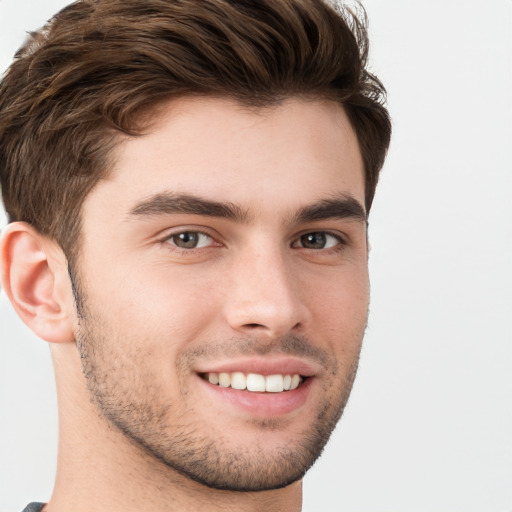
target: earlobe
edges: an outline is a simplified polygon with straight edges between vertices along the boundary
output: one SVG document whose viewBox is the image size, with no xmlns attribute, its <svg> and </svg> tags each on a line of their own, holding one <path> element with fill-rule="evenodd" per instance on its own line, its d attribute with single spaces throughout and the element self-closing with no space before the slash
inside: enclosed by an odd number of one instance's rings
<svg viewBox="0 0 512 512">
<path fill-rule="evenodd" d="M 65 290 L 61 290 L 63 279 L 57 279 L 58 273 L 67 272 L 65 258 L 57 244 L 43 236 L 27 223 L 15 222 L 7 225 L 0 241 L 0 254 L 3 286 L 17 313 L 27 326 L 39 337 L 50 342 L 74 342 L 71 313 Z"/>
</svg>

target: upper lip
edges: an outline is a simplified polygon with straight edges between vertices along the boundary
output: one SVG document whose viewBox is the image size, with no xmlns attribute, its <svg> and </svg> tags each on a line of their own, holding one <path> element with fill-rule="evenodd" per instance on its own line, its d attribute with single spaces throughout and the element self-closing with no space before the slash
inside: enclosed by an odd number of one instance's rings
<svg viewBox="0 0 512 512">
<path fill-rule="evenodd" d="M 311 377 L 317 374 L 319 369 L 317 364 L 297 358 L 287 356 L 285 357 L 275 357 L 269 358 L 255 357 L 241 358 L 198 364 L 194 370 L 198 373 L 224 373 L 241 372 L 247 374 L 252 373 L 264 375 L 287 374 L 298 374 L 307 377 Z"/>
</svg>

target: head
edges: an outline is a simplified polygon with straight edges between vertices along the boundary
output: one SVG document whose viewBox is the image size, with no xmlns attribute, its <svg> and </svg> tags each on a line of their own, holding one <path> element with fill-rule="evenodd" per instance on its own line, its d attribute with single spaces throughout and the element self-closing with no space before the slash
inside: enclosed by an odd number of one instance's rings
<svg viewBox="0 0 512 512">
<path fill-rule="evenodd" d="M 390 127 L 381 83 L 366 70 L 368 48 L 364 20 L 320 0 L 263 0 L 259 3 L 222 0 L 92 0 L 76 2 L 63 10 L 25 44 L 0 84 L 0 169 L 3 198 L 10 223 L 22 222 L 60 256 L 50 268 L 58 285 L 73 291 L 74 309 L 64 307 L 81 362 L 84 380 L 100 416 L 132 444 L 160 464 L 201 483 L 218 489 L 261 490 L 282 487 L 300 478 L 322 450 L 343 409 L 353 381 L 366 320 L 368 297 L 366 222 L 389 141 Z M 233 389 L 247 384 L 248 373 L 256 386 L 298 387 L 289 391 L 261 393 Z M 13 281 L 4 269 L 5 289 L 16 302 Z M 14 262 L 16 252 L 4 241 L 4 261 Z"/>
<path fill-rule="evenodd" d="M 383 104 L 384 90 L 379 81 L 366 69 L 368 45 L 364 24 L 348 10 L 336 11 L 325 1 L 231 2 L 226 0 L 208 1 L 86 1 L 74 3 L 60 12 L 39 33 L 33 33 L 2 80 L 0 100 L 0 166 L 3 198 L 9 221 L 25 221 L 42 233 L 58 241 L 70 259 L 79 246 L 80 210 L 86 196 L 111 167 L 112 150 L 125 134 L 144 134 L 160 104 L 183 95 L 217 96 L 231 98 L 247 106 L 269 106 L 291 96 L 304 96 L 334 100 L 343 105 L 358 139 L 365 167 L 365 207 L 369 211 L 390 138 L 390 122 Z"/>
</svg>

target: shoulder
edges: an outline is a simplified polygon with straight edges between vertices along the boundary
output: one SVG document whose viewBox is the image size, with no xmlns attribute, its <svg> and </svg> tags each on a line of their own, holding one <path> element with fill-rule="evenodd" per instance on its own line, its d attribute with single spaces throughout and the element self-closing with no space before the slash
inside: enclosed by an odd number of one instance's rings
<svg viewBox="0 0 512 512">
<path fill-rule="evenodd" d="M 44 503 L 32 502 L 34 503 L 30 503 L 23 511 L 24 512 L 41 512 L 42 508 L 45 504 Z"/>
</svg>

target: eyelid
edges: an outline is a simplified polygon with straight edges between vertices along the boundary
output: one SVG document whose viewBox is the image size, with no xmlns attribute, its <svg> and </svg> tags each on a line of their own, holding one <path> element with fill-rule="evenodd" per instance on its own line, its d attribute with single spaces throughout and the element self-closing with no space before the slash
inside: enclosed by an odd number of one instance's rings
<svg viewBox="0 0 512 512">
<path fill-rule="evenodd" d="M 348 245 L 347 237 L 339 232 L 335 232 L 331 230 L 321 229 L 310 229 L 302 232 L 297 235 L 292 242 L 292 247 L 296 247 L 296 245 L 300 240 L 304 236 L 311 234 L 316 234 L 320 233 L 334 238 L 340 243 L 337 246 L 320 249 L 310 249 L 315 251 L 326 250 L 331 250 L 336 248 L 336 247 Z M 303 247 L 297 247 L 301 248 L 308 249 Z"/>
<path fill-rule="evenodd" d="M 220 246 L 224 245 L 217 240 L 221 237 L 212 233 L 209 229 L 204 226 L 189 226 L 185 225 L 165 230 L 159 238 L 159 243 L 170 245 L 176 249 L 189 252 L 200 249 L 206 249 L 210 247 Z M 211 239 L 212 243 L 204 247 L 186 249 L 179 247 L 171 242 L 172 237 L 183 233 L 194 233 L 205 236 Z"/>
<path fill-rule="evenodd" d="M 182 232 L 176 233 L 167 238 L 167 242 L 175 246 L 180 249 L 194 250 L 195 249 L 202 249 L 210 246 L 211 242 L 213 238 L 207 234 L 195 231 L 194 232 L 190 231 L 186 231 Z M 180 247 L 174 239 L 184 234 L 190 234 L 197 235 L 197 246 L 191 247 L 190 248 L 186 247 Z"/>
</svg>

